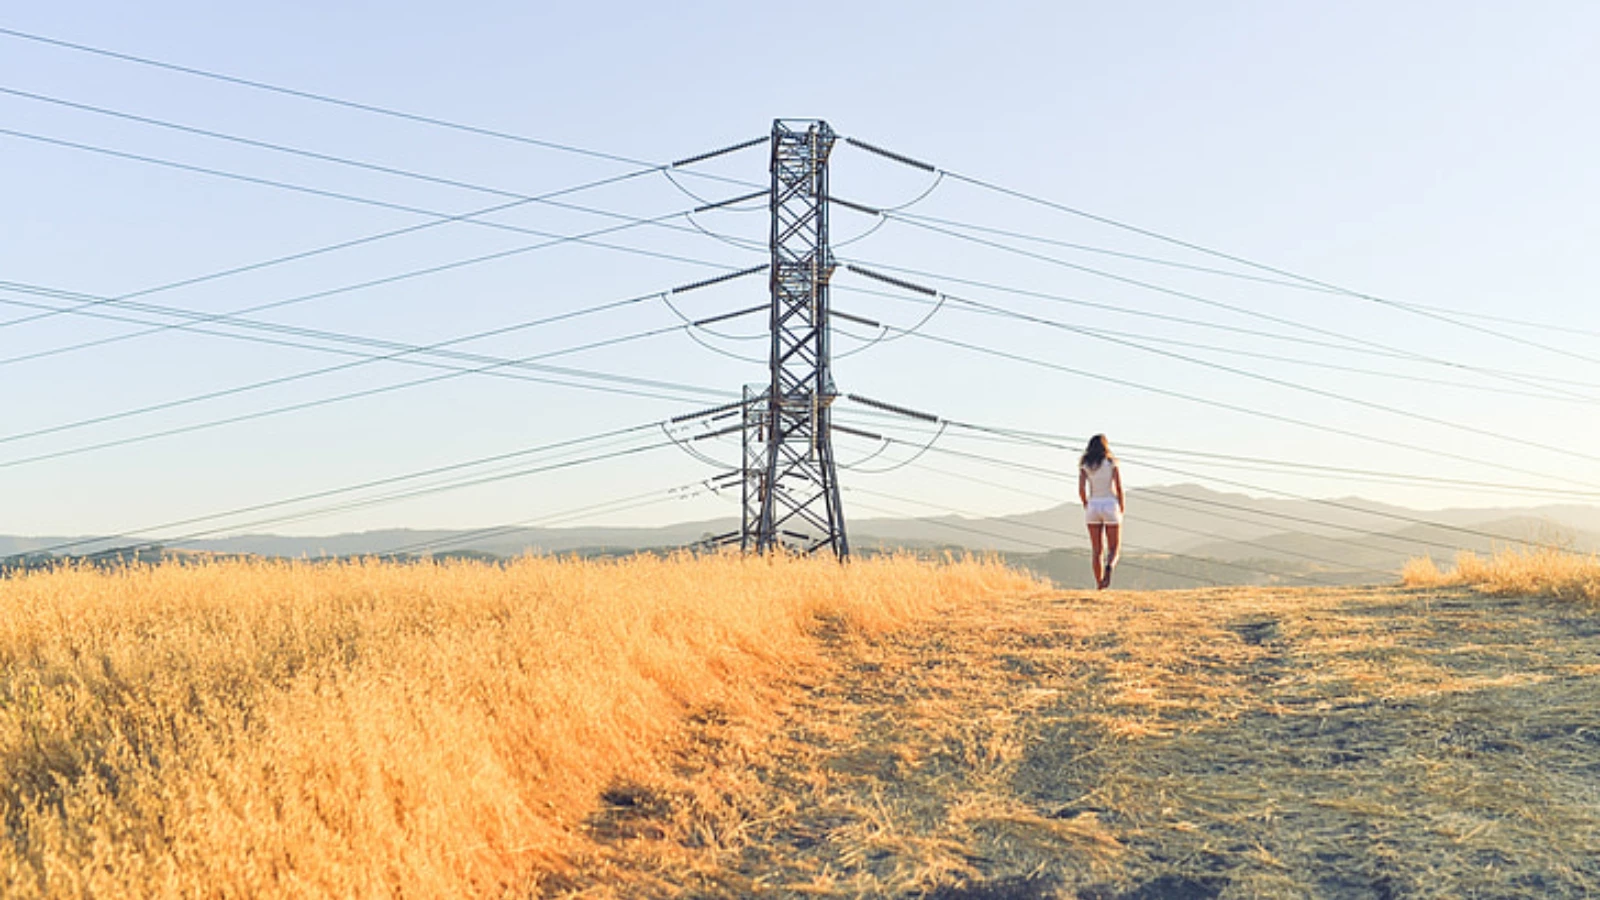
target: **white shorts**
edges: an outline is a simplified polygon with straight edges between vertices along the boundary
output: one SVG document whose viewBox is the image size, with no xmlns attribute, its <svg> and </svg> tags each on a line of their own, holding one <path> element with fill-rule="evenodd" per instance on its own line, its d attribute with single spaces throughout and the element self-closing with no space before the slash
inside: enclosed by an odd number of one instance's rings
<svg viewBox="0 0 1600 900">
<path fill-rule="evenodd" d="M 1100 497 L 1090 499 L 1085 509 L 1085 520 L 1088 525 L 1120 525 L 1122 521 L 1122 514 L 1116 497 Z"/>
</svg>

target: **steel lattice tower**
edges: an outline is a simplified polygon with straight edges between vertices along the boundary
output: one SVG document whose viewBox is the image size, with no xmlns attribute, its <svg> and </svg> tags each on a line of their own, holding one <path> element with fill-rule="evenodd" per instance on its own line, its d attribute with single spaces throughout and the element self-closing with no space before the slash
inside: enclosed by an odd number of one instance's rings
<svg viewBox="0 0 1600 900">
<path fill-rule="evenodd" d="M 834 268 L 828 234 L 828 160 L 836 137 L 823 120 L 775 120 L 771 137 L 770 240 L 770 381 L 759 397 L 748 394 L 745 409 L 745 506 L 741 545 L 762 553 L 783 545 L 808 554 L 827 547 L 842 560 L 849 555 L 831 440 L 830 407 L 837 395 L 831 372 L 829 281 Z"/>
</svg>

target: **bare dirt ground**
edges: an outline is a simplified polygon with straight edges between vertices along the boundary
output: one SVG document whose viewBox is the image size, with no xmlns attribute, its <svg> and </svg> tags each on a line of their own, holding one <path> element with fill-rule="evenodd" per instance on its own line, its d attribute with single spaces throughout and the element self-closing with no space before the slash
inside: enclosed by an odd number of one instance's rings
<svg viewBox="0 0 1600 900">
<path fill-rule="evenodd" d="M 1572 601 L 1484 597 L 1465 590 L 1377 587 L 1329 590 L 1226 589 L 1164 593 L 1063 592 L 1011 599 L 882 637 L 826 633 L 830 667 L 795 675 L 775 713 L 756 721 L 703 709 L 660 783 L 615 785 L 586 827 L 595 849 L 575 873 L 541 884 L 541 893 L 641 897 L 763 896 L 989 898 L 1486 897 L 1583 897 L 1600 895 L 1600 609 Z"/>
</svg>

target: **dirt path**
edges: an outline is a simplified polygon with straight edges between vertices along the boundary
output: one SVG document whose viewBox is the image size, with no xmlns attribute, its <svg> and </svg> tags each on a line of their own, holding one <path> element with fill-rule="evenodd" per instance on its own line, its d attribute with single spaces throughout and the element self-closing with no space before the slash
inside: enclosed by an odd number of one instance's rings
<svg viewBox="0 0 1600 900">
<path fill-rule="evenodd" d="M 1600 611 L 1563 602 L 1376 588 L 1306 591 L 1247 589 L 1160 593 L 1060 594 L 1011 600 L 887 637 L 830 636 L 831 672 L 810 685 L 798 680 L 778 719 L 757 724 L 702 715 L 672 785 L 618 786 L 590 827 L 602 849 L 568 889 L 632 896 L 925 896 L 942 898 L 1577 897 L 1600 895 Z"/>
</svg>

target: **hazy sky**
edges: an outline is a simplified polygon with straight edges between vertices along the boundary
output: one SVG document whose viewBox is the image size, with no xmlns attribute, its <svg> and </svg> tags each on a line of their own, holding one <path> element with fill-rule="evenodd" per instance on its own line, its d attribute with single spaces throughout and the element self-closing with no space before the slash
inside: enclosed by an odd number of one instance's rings
<svg viewBox="0 0 1600 900">
<path fill-rule="evenodd" d="M 841 144 L 831 160 L 836 195 L 875 206 L 922 216 L 1030 236 L 964 231 L 971 241 L 895 219 L 864 237 L 873 220 L 835 208 L 837 256 L 1056 325 L 981 314 L 950 299 L 916 336 L 863 345 L 873 330 L 853 325 L 835 340 L 840 388 L 961 420 L 1081 438 L 1108 433 L 1132 485 L 1199 481 L 1221 489 L 1383 499 L 1423 507 L 1595 501 L 1600 495 L 1600 145 L 1600 7 L 1587 3 L 836 4 L 734 4 L 154 3 L 9 4 L 0 15 L 5 28 L 649 162 L 666 162 L 768 133 L 773 117 L 825 117 L 837 131 L 988 182 L 1367 294 L 1375 300 L 1233 278 L 1093 252 L 1093 248 L 1264 276 L 1264 272 L 893 163 Z M 647 423 L 718 402 L 765 376 L 759 317 L 723 323 L 718 334 L 671 332 L 549 358 L 551 364 L 707 389 L 622 385 L 657 398 L 473 374 L 97 450 L 89 447 L 443 374 L 443 370 L 384 360 L 130 416 L 133 410 L 357 361 L 354 356 L 175 329 L 31 359 L 17 358 L 128 333 L 140 325 L 68 314 L 17 322 L 72 299 L 0 290 L 0 534 L 122 532 Z M 113 298 L 639 170 L 638 165 L 388 118 L 0 35 L 0 129 L 0 182 L 0 282 Z M 764 261 L 765 209 L 733 209 L 613 231 L 602 248 L 571 242 L 251 313 L 253 320 L 415 346 L 651 293 Z M 729 496 L 667 494 L 715 470 L 673 447 L 293 522 L 250 524 L 315 502 L 195 525 L 313 533 L 397 526 L 467 527 L 538 518 L 623 498 L 665 501 L 586 514 L 570 521 L 645 524 L 734 512 Z M 910 465 L 911 445 L 838 438 L 847 514 L 1020 511 L 1070 497 L 1071 483 L 948 453 L 953 450 L 1072 472 L 1071 453 L 950 433 Z M 540 243 L 538 236 L 456 221 L 280 265 L 139 296 L 92 312 L 171 323 L 170 308 L 220 315 Z M 751 190 L 727 181 L 649 174 L 560 198 L 600 213 L 529 204 L 485 218 L 516 228 L 565 236 L 676 213 Z M 654 299 L 451 347 L 484 358 L 531 357 L 680 324 L 672 308 Z M 17 91 L 493 189 L 476 190 L 297 157 L 20 96 Z M 917 298 L 841 272 L 835 308 L 907 329 L 929 311 Z M 1366 478 L 1228 460 L 1240 456 L 1545 489 L 1545 493 Z M 759 277 L 679 297 L 692 318 L 763 302 Z M 39 141 L 43 137 L 345 195 L 336 199 Z M 765 185 L 765 148 L 698 166 L 697 173 Z M 915 443 L 927 435 L 841 405 L 840 420 Z M 211 323 L 212 330 L 350 351 L 351 343 Z M 320 505 L 444 483 L 443 475 L 325 499 Z M 573 450 L 579 456 L 662 441 L 660 432 Z M 1077 371 L 1073 373 L 939 343 L 950 338 Z M 732 463 L 737 444 L 709 438 L 692 449 Z M 1518 320 L 1421 316 L 1395 304 Z M 505 463 L 449 477 L 509 473 Z"/>
</svg>

